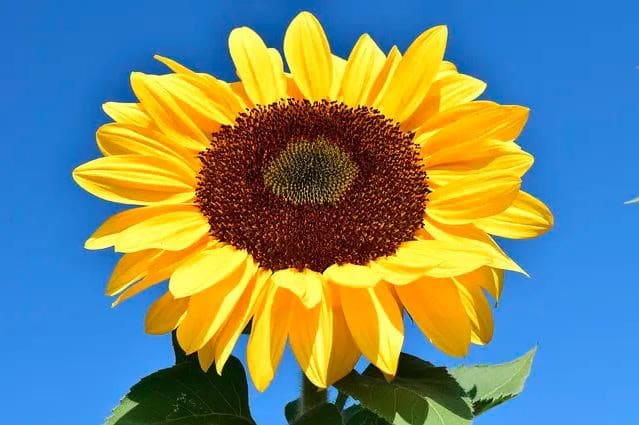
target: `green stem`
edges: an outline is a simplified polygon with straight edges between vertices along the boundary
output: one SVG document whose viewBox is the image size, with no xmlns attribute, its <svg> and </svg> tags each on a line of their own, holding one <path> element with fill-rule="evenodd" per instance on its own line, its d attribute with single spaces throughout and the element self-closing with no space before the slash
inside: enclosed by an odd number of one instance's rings
<svg viewBox="0 0 639 425">
<path fill-rule="evenodd" d="M 327 402 L 327 390 L 321 390 L 311 383 L 306 376 L 302 372 L 301 399 L 302 414 L 310 410 L 314 407 L 320 404 Z"/>
</svg>

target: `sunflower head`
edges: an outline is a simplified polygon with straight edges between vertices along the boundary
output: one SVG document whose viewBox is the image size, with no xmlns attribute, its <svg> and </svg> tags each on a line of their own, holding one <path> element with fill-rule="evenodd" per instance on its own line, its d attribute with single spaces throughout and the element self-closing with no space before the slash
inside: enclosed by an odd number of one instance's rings
<svg viewBox="0 0 639 425">
<path fill-rule="evenodd" d="M 486 86 L 443 59 L 447 35 L 446 27 L 435 27 L 418 36 L 403 54 L 395 47 L 385 54 L 368 35 L 361 36 L 346 59 L 334 55 L 320 23 L 307 11 L 292 20 L 284 39 L 285 66 L 279 51 L 266 45 L 257 34 L 245 26 L 230 32 L 229 47 L 239 81 L 224 82 L 208 74 L 193 71 L 169 59 L 157 57 L 174 72 L 163 75 L 131 74 L 136 103 L 106 103 L 103 108 L 114 121 L 99 128 L 96 136 L 103 157 L 77 167 L 72 174 L 79 186 L 106 200 L 137 206 L 110 217 L 86 242 L 87 249 L 113 247 L 124 254 L 111 275 L 106 294 L 117 296 L 115 304 L 168 279 L 168 289 L 148 310 L 145 329 L 152 334 L 177 330 L 178 342 L 187 353 L 197 352 L 201 367 L 222 369 L 243 329 L 253 323 L 246 354 L 254 384 L 263 390 L 273 377 L 287 340 L 307 377 L 318 387 L 328 386 L 348 373 L 362 354 L 387 374 L 394 375 L 404 336 L 403 313 L 407 312 L 433 344 L 450 355 L 465 356 L 471 343 L 486 344 L 493 336 L 492 312 L 484 291 L 496 299 L 500 296 L 504 270 L 523 271 L 498 246 L 490 235 L 519 239 L 537 236 L 552 227 L 552 215 L 545 205 L 521 189 L 521 179 L 532 164 L 532 157 L 514 142 L 529 116 L 526 108 L 476 100 Z"/>
</svg>

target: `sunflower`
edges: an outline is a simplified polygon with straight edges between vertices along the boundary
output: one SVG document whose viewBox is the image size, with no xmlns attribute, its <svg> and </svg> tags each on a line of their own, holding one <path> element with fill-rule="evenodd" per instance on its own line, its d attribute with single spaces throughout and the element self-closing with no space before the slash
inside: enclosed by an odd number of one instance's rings
<svg viewBox="0 0 639 425">
<path fill-rule="evenodd" d="M 104 110 L 114 121 L 97 129 L 97 145 L 104 156 L 77 167 L 72 176 L 83 189 L 105 200 L 137 206 L 109 217 L 86 242 L 86 249 L 112 248 L 122 253 L 105 290 L 118 303 L 168 279 L 168 290 L 150 306 L 145 322 L 146 332 L 158 335 L 176 330 L 178 342 L 187 353 L 197 353 L 202 368 L 221 371 L 243 329 L 252 324 L 247 350 L 247 364 L 255 386 L 262 391 L 271 382 L 287 341 L 307 378 L 323 389 L 350 372 L 362 354 L 386 374 L 394 375 L 403 341 L 405 311 L 435 346 L 452 356 L 465 356 L 471 343 L 486 344 L 493 334 L 492 312 L 486 293 L 498 300 L 505 270 L 524 271 L 497 246 L 491 235 L 517 239 L 536 237 L 552 227 L 553 217 L 544 204 L 521 189 L 521 179 L 534 160 L 514 142 L 525 125 L 529 109 L 475 99 L 486 89 L 482 81 L 458 72 L 453 63 L 443 60 L 448 30 L 442 25 L 423 32 L 403 54 L 394 46 L 386 55 L 366 33 L 360 37 L 346 60 L 332 54 L 322 26 L 312 14 L 302 11 L 290 24 L 283 39 L 287 72 L 280 54 L 246 26 L 232 30 L 228 45 L 240 81 L 228 83 L 187 68 L 168 58 L 155 56 L 173 72 L 165 75 L 131 74 L 131 85 L 138 103 L 105 103 Z"/>
</svg>

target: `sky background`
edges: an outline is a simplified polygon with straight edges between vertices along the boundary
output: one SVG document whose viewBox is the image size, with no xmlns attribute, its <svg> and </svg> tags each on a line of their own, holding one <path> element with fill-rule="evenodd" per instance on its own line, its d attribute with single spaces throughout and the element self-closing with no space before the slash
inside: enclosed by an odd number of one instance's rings
<svg viewBox="0 0 639 425">
<path fill-rule="evenodd" d="M 83 241 L 102 221 L 121 208 L 88 195 L 71 181 L 72 168 L 98 156 L 93 132 L 108 119 L 99 108 L 105 100 L 132 101 L 128 80 L 130 71 L 165 72 L 151 57 L 156 52 L 179 60 L 189 66 L 232 81 L 235 73 L 227 50 L 227 34 L 233 27 L 247 25 L 258 31 L 270 46 L 281 47 L 286 24 L 302 9 L 313 11 L 323 23 L 334 52 L 345 57 L 361 33 L 369 32 L 385 51 L 396 43 L 403 51 L 422 30 L 437 24 L 448 24 L 450 35 L 446 58 L 455 62 L 460 70 L 489 82 L 483 98 L 531 107 L 529 124 L 518 142 L 537 159 L 523 186 L 548 203 L 557 218 L 553 232 L 533 241 L 503 242 L 505 249 L 529 271 L 533 279 L 508 274 L 503 299 L 495 314 L 496 334 L 489 347 L 474 347 L 466 363 L 507 361 L 539 345 L 533 372 L 522 396 L 480 417 L 476 424 L 638 424 L 639 412 L 632 407 L 639 376 L 636 359 L 639 343 L 637 260 L 639 206 L 623 206 L 624 201 L 639 195 L 639 24 L 639 4 L 632 1 L 421 1 L 286 2 L 126 0 L 49 2 L 51 1 L 0 1 L 0 129 L 2 197 L 0 211 L 0 262 L 2 269 L 0 320 L 1 423 L 13 425 L 99 424 L 136 380 L 173 362 L 169 338 L 143 334 L 144 310 L 161 291 L 157 287 L 113 310 L 102 291 L 118 256 L 109 251 L 91 252 L 82 249 Z M 287 352 L 272 386 L 261 395 L 251 388 L 251 406 L 259 424 L 283 424 L 283 404 L 296 397 L 297 371 L 292 355 Z M 450 366 L 461 362 L 438 353 L 412 325 L 408 325 L 405 351 Z M 235 352 L 244 360 L 244 341 Z"/>
</svg>

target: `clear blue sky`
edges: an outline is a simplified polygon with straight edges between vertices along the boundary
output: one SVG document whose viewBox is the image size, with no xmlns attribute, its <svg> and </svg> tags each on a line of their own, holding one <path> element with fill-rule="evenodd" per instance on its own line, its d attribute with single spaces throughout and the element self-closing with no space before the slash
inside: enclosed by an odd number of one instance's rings
<svg viewBox="0 0 639 425">
<path fill-rule="evenodd" d="M 228 32 L 235 26 L 249 25 L 262 34 L 268 44 L 280 47 L 287 23 L 299 10 L 309 9 L 322 20 L 335 52 L 345 56 L 361 32 L 369 32 L 385 50 L 396 42 L 403 50 L 420 31 L 435 24 L 448 24 L 450 33 L 447 55 L 463 71 L 489 82 L 485 98 L 530 106 L 532 116 L 520 142 L 538 160 L 525 181 L 525 188 L 548 202 L 556 216 L 556 228 L 539 240 L 504 243 L 506 249 L 533 275 L 531 280 L 510 274 L 496 317 L 496 334 L 491 346 L 473 349 L 466 362 L 507 361 L 539 343 L 538 357 L 524 395 L 480 418 L 477 424 L 639 424 L 639 413 L 633 407 L 639 375 L 636 358 L 639 347 L 637 256 L 639 206 L 624 206 L 622 202 L 639 194 L 639 5 L 629 0 L 562 2 L 549 0 L 288 2 L 124 0 L 51 2 L 50 1 L 0 1 L 1 160 L 0 259 L 2 266 L 2 306 L 0 310 L 0 398 L 3 409 L 1 422 L 10 425 L 98 425 L 134 381 L 173 361 L 168 339 L 143 334 L 143 313 L 160 289 L 150 291 L 112 311 L 102 289 L 117 258 L 112 252 L 84 252 L 82 242 L 100 222 L 119 208 L 83 193 L 70 179 L 71 168 L 98 155 L 94 142 L 94 129 L 108 120 L 99 107 L 106 100 L 132 100 L 128 79 L 129 71 L 164 72 L 152 58 L 154 52 L 177 58 L 192 67 L 232 80 L 234 72 L 226 46 Z M 281 424 L 283 403 L 295 397 L 296 365 L 288 352 L 272 387 L 263 395 L 251 394 L 254 414 L 260 424 Z M 408 331 L 406 350 L 438 363 L 454 364 L 458 361 L 438 354 L 412 326 Z M 243 343 L 237 351 L 243 357 Z"/>
</svg>

